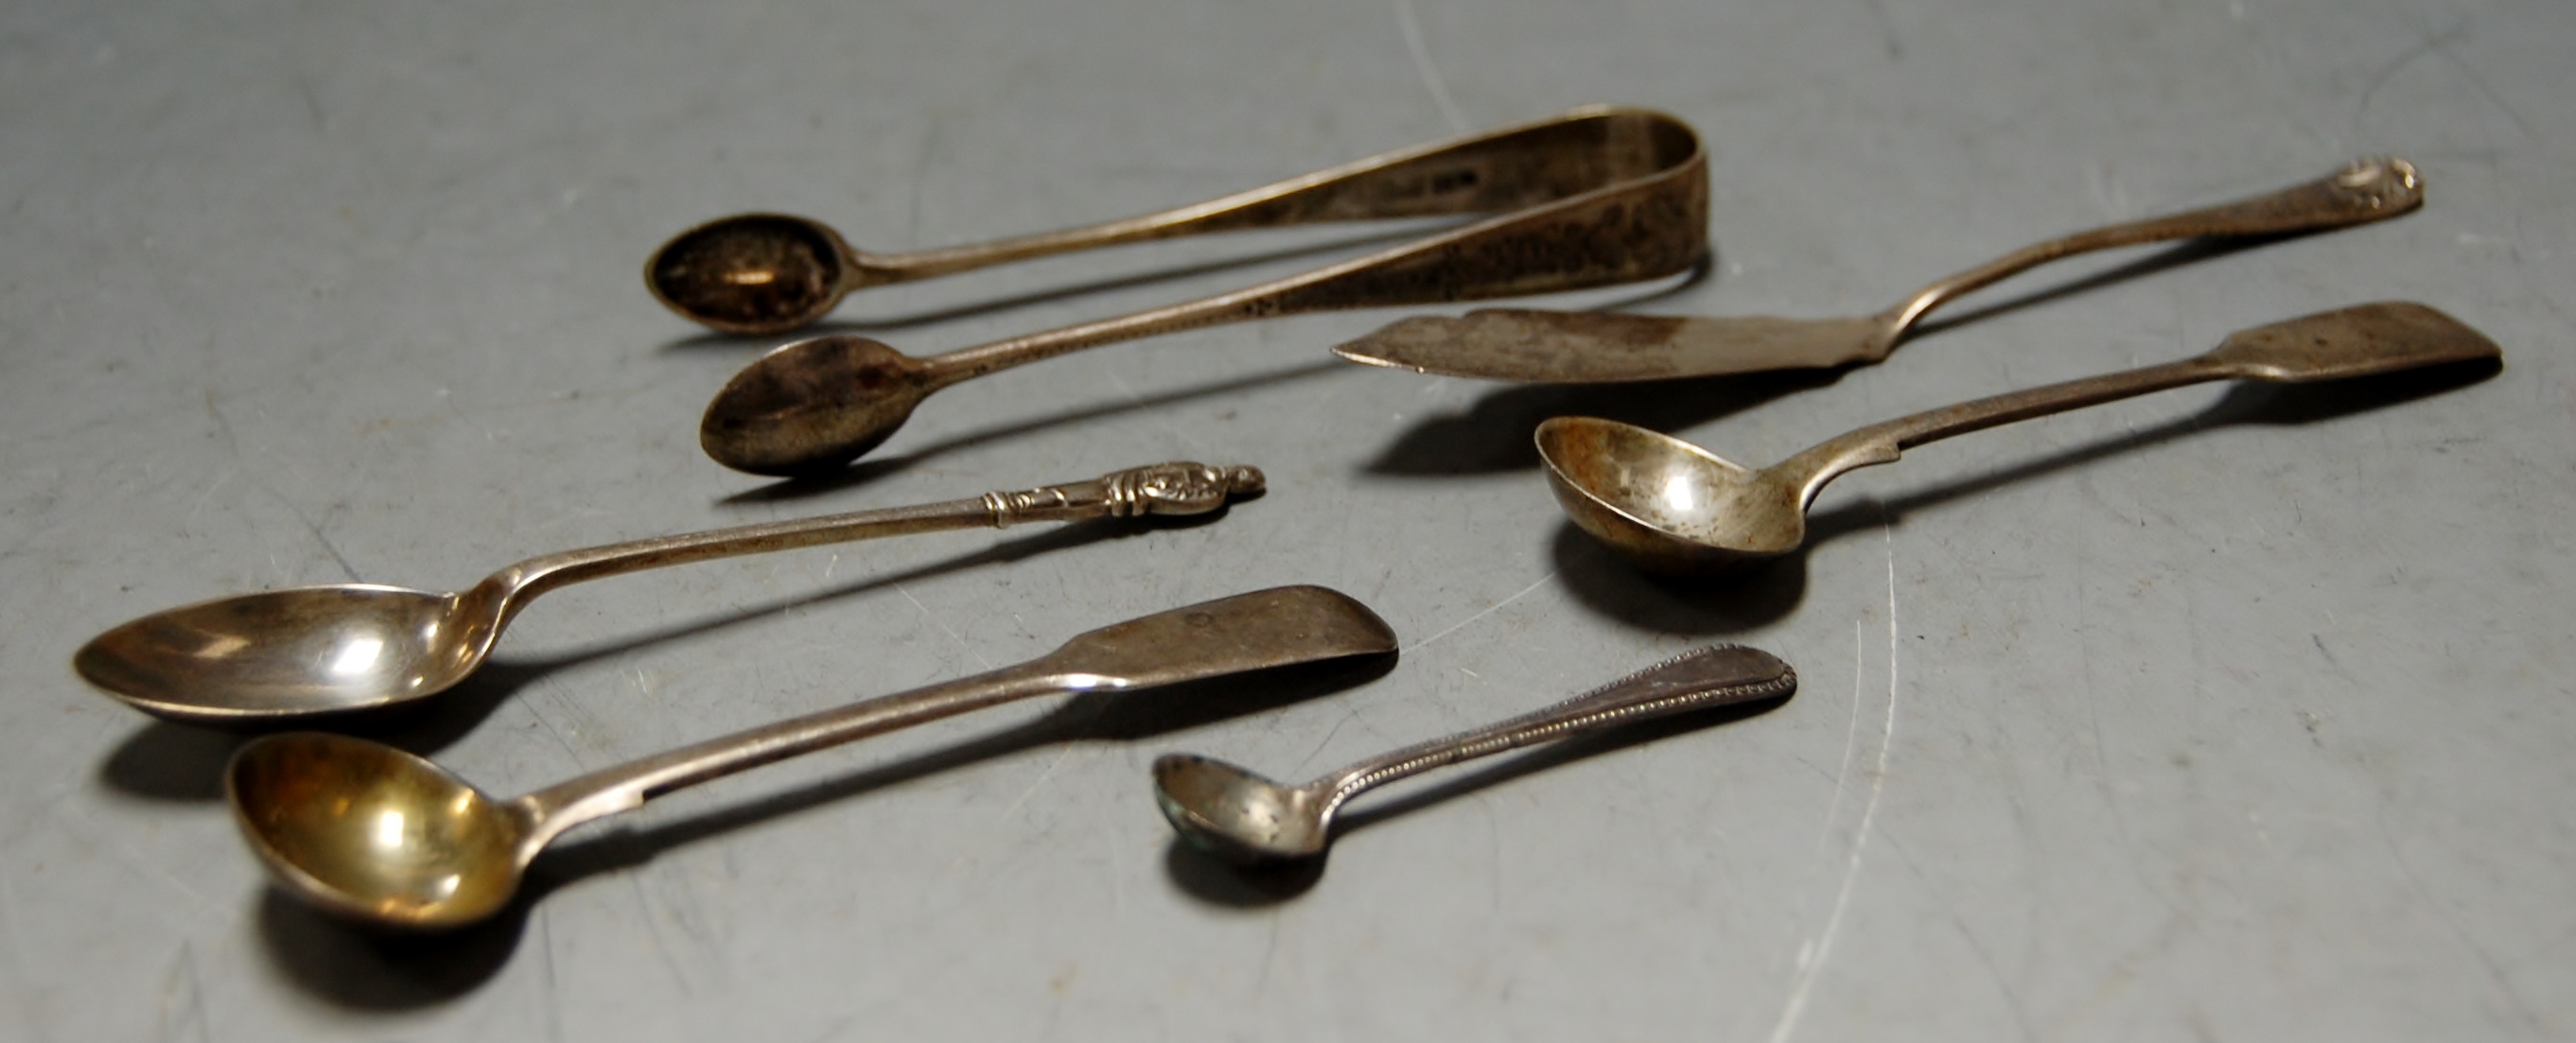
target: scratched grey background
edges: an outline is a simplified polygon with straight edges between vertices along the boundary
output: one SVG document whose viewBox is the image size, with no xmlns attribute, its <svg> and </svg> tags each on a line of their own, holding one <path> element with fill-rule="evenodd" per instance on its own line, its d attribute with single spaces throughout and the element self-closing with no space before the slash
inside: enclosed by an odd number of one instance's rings
<svg viewBox="0 0 2576 1043">
<path fill-rule="evenodd" d="M 23 0 L 0 23 L 0 1037 L 16 1040 L 479 1039 L 2547 1039 L 2576 1032 L 2576 709 L 2571 709 L 2576 289 L 2576 6 L 2555 0 L 1317 2 L 123 3 Z M 2431 203 L 2403 221 L 2230 252 L 2149 250 L 2065 264 L 1964 302 L 1883 366 L 1826 378 L 1542 392 L 1344 367 L 1323 351 L 1394 313 L 1312 316 L 1119 345 L 944 392 L 853 481 L 785 491 L 702 459 L 692 429 L 706 396 L 765 344 L 697 336 L 642 293 L 638 263 L 670 231 L 740 208 L 813 213 L 878 249 L 948 244 L 1152 210 L 1395 147 L 1596 101 L 1657 105 L 1694 122 L 1713 148 L 1712 277 L 1562 301 L 1682 313 L 1860 314 L 1938 275 L 2049 234 L 2278 187 L 2373 151 L 2417 160 Z M 576 834 L 539 864 L 538 896 L 496 925 L 429 943 L 355 935 L 266 891 L 214 789 L 233 736 L 154 723 L 83 688 L 66 659 L 87 635 L 145 611 L 233 591 L 352 578 L 452 588 L 521 555 L 665 532 L 1021 487 L 1174 456 L 1268 467 L 1274 491 L 1211 525 L 958 534 L 721 563 L 564 590 L 522 617 L 493 671 L 451 707 L 387 732 L 503 794 L 689 740 L 1034 655 L 1090 625 L 1262 585 L 1317 581 L 1360 595 L 1406 638 L 1392 671 L 1252 689 L 1247 701 L 1066 718 L 1043 704 L 989 712 L 718 783 Z M 2199 352 L 2234 328 L 2390 296 L 2446 308 L 2506 346 L 2501 376 L 2440 392 L 2183 390 L 1931 446 L 1827 492 L 1812 553 L 1746 587 L 1647 584 L 1563 526 L 1524 446 L 1538 418 L 1583 411 L 1653 422 L 1753 463 L 1898 412 Z M 1243 881 L 1174 854 L 1145 782 L 1154 755 L 1186 748 L 1287 776 L 1523 709 L 1711 639 L 1755 643 L 1796 663 L 1804 691 L 1775 712 L 1538 755 L 1381 796 L 1317 878 Z M 1129 249 L 862 295 L 841 316 L 920 353 L 1156 304 L 1299 269 L 1352 231 Z"/>
</svg>

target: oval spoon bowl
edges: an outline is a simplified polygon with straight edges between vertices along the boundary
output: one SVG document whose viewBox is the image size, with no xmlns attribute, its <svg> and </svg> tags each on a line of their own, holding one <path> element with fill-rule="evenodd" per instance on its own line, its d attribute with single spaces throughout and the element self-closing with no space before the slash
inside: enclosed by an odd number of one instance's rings
<svg viewBox="0 0 2576 1043">
<path fill-rule="evenodd" d="M 1795 550 L 1804 540 L 1804 517 L 1795 501 L 1796 491 L 1685 441 L 1625 423 L 1591 417 L 1557 417 L 1541 423 L 1534 436 L 1551 489 L 1564 512 L 1578 528 L 1655 571 L 1716 574 L 1749 568 Z M 1788 500 L 1788 511 L 1766 505 Z M 1747 510 L 1757 500 L 1767 506 Z"/>
<path fill-rule="evenodd" d="M 148 713 L 211 722 L 367 709 L 450 686 L 480 661 L 480 650 L 459 631 L 459 596 L 376 584 L 344 584 L 284 589 L 202 602 L 145 616 L 108 630 L 85 644 L 73 657 L 74 670 L 91 684 Z M 210 686 L 225 693 L 222 701 L 210 703 L 201 696 Z"/>
<path fill-rule="evenodd" d="M 683 232 L 654 253 L 644 268 L 648 289 L 663 304 L 712 328 L 731 334 L 756 335 L 782 332 L 811 323 L 829 311 L 841 298 L 849 248 L 834 229 L 810 219 L 775 213 L 750 213 L 719 219 Z"/>
<path fill-rule="evenodd" d="M 923 362 L 872 339 L 850 335 L 827 335 L 785 344 L 734 375 L 706 407 L 700 427 L 701 448 L 711 457 L 750 473 L 783 476 L 834 469 L 874 448 L 902 426 L 922 400 L 939 386 Z"/>
<path fill-rule="evenodd" d="M 302 896 L 344 916 L 388 925 L 423 928 L 459 925 L 489 916 L 507 903 L 516 891 L 521 847 L 529 824 L 520 809 L 497 802 L 424 758 L 372 742 L 320 733 L 294 733 L 268 737 L 238 750 L 225 771 L 225 786 L 238 823 L 258 858 Z"/>
<path fill-rule="evenodd" d="M 1327 819 L 1314 810 L 1319 795 L 1307 789 L 1288 787 L 1225 761 L 1178 753 L 1158 758 L 1153 767 L 1156 802 L 1187 843 L 1229 861 L 1247 864 L 1309 857 L 1323 852 L 1328 840 Z"/>
</svg>

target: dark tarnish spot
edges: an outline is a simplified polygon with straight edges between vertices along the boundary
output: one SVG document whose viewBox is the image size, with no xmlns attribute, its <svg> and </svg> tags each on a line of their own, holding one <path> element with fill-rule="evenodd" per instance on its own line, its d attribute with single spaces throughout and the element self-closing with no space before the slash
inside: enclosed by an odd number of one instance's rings
<svg viewBox="0 0 2576 1043">
<path fill-rule="evenodd" d="M 740 372 L 722 393 L 722 419 L 731 424 L 786 418 L 815 409 L 839 409 L 863 404 L 912 381 L 906 359 L 884 345 L 864 338 L 839 336 L 816 339 L 783 348 Z"/>
<path fill-rule="evenodd" d="M 747 217 L 723 221 L 689 232 L 667 245 L 653 260 L 652 284 L 670 302 L 693 317 L 714 325 L 768 331 L 803 323 L 839 282 L 838 248 L 805 222 L 783 218 Z"/>
<path fill-rule="evenodd" d="M 830 336 L 792 344 L 768 355 L 736 375 L 711 404 L 702 425 L 702 443 L 720 462 L 757 473 L 794 474 L 836 466 L 873 448 L 905 420 L 920 397 L 918 363 L 873 340 L 852 336 Z"/>
</svg>

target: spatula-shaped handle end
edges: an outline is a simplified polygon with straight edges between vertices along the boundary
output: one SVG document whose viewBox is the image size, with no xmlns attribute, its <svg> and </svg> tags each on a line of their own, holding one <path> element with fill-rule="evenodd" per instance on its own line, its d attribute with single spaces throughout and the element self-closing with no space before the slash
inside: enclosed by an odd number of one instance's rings
<svg viewBox="0 0 2576 1043">
<path fill-rule="evenodd" d="M 1316 586 L 1290 586 L 1263 590 L 1170 610 L 1078 635 L 1048 657 L 1047 666 L 1055 671 L 1093 675 L 1112 687 L 1137 688 L 1188 681 L 1253 670 L 1395 651 L 1398 645 L 1394 631 L 1365 605 L 1339 592 Z"/>
<path fill-rule="evenodd" d="M 2488 337 L 2437 309 L 2411 302 L 2378 302 L 2305 316 L 2234 333 L 2204 358 L 2227 367 L 2238 378 L 2286 382 L 2306 382 L 2366 376 L 2441 364 L 2500 359 L 2502 350 Z"/>
</svg>

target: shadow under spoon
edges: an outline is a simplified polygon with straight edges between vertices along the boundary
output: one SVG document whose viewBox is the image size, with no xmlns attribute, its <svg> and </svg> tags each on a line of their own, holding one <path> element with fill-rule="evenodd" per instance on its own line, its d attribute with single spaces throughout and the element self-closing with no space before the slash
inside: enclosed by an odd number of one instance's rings
<svg viewBox="0 0 2576 1043">
<path fill-rule="evenodd" d="M 76 673 L 114 698 L 159 717 L 203 723 L 255 724 L 289 718 L 378 708 L 432 696 L 457 684 L 483 663 L 504 628 L 531 599 L 566 584 L 647 569 L 741 555 L 940 530 L 1117 516 L 1202 514 L 1219 508 L 1229 495 L 1259 492 L 1265 480 L 1258 469 L 1171 462 L 1104 475 L 1101 479 L 915 506 L 874 510 L 649 539 L 546 555 L 510 565 L 463 592 L 445 593 L 366 583 L 307 586 L 242 595 L 169 609 L 122 624 L 90 640 L 73 657 Z"/>
<path fill-rule="evenodd" d="M 1752 470 L 1677 438 L 1616 421 L 1585 417 L 1555 417 L 1539 425 L 1535 438 L 1551 488 L 1572 523 L 1643 568 L 1661 572 L 1723 574 L 1795 551 L 1805 540 L 1805 512 L 1826 483 L 1858 467 L 1895 462 L 1903 449 L 1968 432 L 2200 382 L 2230 379 L 2288 383 L 2353 378 L 2436 365 L 2501 358 L 2492 340 L 2447 315 L 2420 303 L 2382 302 L 2315 314 L 2231 334 L 2218 348 L 2195 358 L 1995 396 L 1872 425 L 1818 444 L 1766 469 Z"/>
<path fill-rule="evenodd" d="M 1017 665 L 737 733 L 597 771 L 511 799 L 495 799 L 424 758 L 372 741 L 321 733 L 289 733 L 256 739 L 235 754 L 225 773 L 226 791 L 247 842 L 276 882 L 291 894 L 330 912 L 374 925 L 412 929 L 449 929 L 488 917 L 507 905 L 534 856 L 568 828 L 640 805 L 668 792 L 780 760 L 945 717 L 1041 695 L 1146 688 L 1330 659 L 1393 652 L 1395 635 L 1378 616 L 1348 596 L 1320 587 L 1294 585 L 1172 609 L 1078 635 L 1046 656 Z"/>
<path fill-rule="evenodd" d="M 1284 785 L 1223 761 L 1187 754 L 1164 755 L 1152 766 L 1157 803 L 1180 836 L 1192 846 L 1231 862 L 1251 865 L 1315 857 L 1328 847 L 1333 817 L 1346 802 L 1371 788 L 1439 767 L 1616 725 L 1704 708 L 1790 695 L 1797 685 L 1793 669 L 1769 653 L 1740 646 L 1713 646 L 1693 651 L 1546 708 L 1486 726 L 1399 749 L 1345 767 L 1299 785 Z"/>
<path fill-rule="evenodd" d="M 2310 232 L 2377 221 L 2411 212 L 2423 203 L 2421 179 L 2413 166 L 2400 158 L 2358 159 L 2326 178 L 2233 203 L 2094 229 L 2032 245 L 1934 283 L 1874 315 L 1848 318 L 1678 317 L 1530 309 L 1482 309 L 1461 317 L 1429 316 L 1406 318 L 1332 350 L 1349 361 L 1427 373 L 1530 383 L 1605 383 L 1641 381 L 1880 362 L 1923 317 L 1954 298 L 2053 260 L 2106 249 L 2174 240 L 2259 237 Z"/>
</svg>

